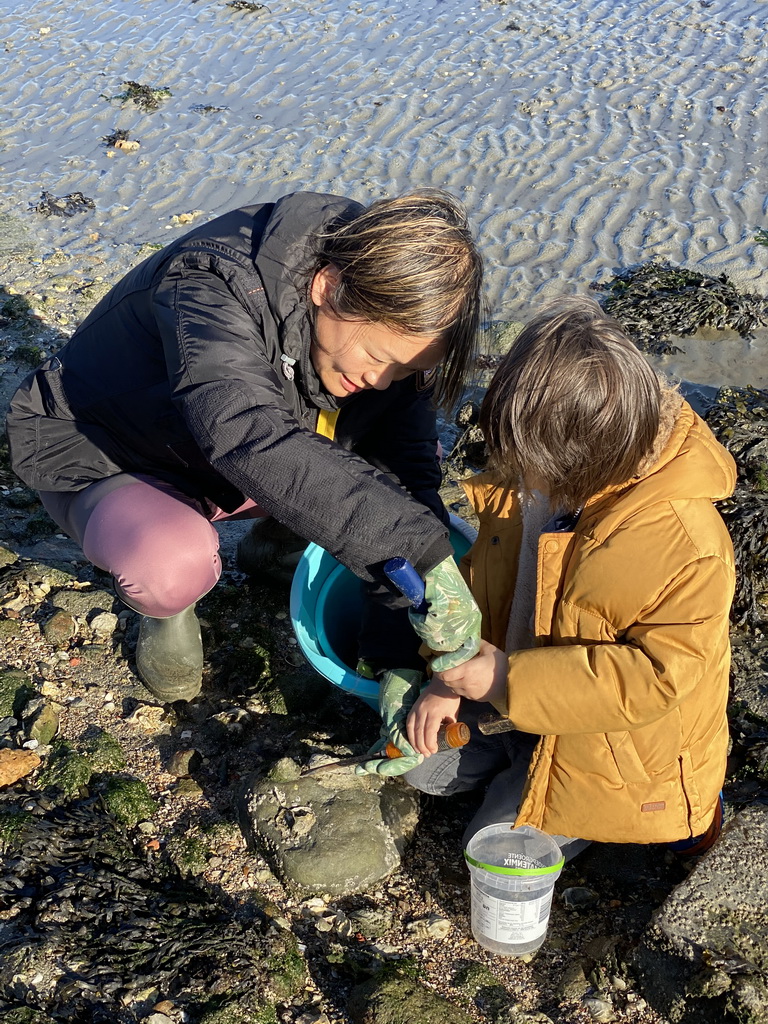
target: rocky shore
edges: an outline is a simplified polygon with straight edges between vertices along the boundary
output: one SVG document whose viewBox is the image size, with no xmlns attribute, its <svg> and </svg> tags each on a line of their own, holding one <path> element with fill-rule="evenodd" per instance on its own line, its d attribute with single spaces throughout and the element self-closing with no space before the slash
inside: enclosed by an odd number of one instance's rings
<svg viewBox="0 0 768 1024">
<path fill-rule="evenodd" d="M 158 707 L 134 673 L 137 616 L 116 601 L 109 576 L 89 566 L 10 471 L 4 437 L 0 441 L 0 1020 L 5 1024 L 72 1022 L 252 1024 L 587 1024 L 593 1020 L 646 1024 L 768 1021 L 768 919 L 764 900 L 768 839 L 768 392 L 723 388 L 706 417 L 740 464 L 738 492 L 722 508 L 736 547 L 740 579 L 733 614 L 732 750 L 725 795 L 727 824 L 719 844 L 696 862 L 685 864 L 660 848 L 593 845 L 566 868 L 558 881 L 547 942 L 531 959 L 496 958 L 473 942 L 469 925 L 469 883 L 459 840 L 478 798 L 420 799 L 397 779 L 383 783 L 340 771 L 302 777 L 303 769 L 366 750 L 378 731 L 378 717 L 364 704 L 332 687 L 308 669 L 291 633 L 287 590 L 242 577 L 229 557 L 221 583 L 199 604 L 207 659 L 203 695 L 193 703 Z M 143 252 L 139 245 L 121 261 L 96 267 L 59 251 L 43 257 L 19 244 L 3 245 L 0 291 L 0 400 L 3 410 L 21 375 L 60 345 L 104 290 Z M 456 481 L 475 466 L 482 450 L 468 405 L 445 469 L 444 497 L 454 513 L 470 516 Z M 499 326 L 492 337 L 498 351 L 514 332 Z M 223 532 L 223 554 L 232 551 L 233 536 Z M 14 224 L 6 220 L 0 238 L 14 237 Z"/>
</svg>

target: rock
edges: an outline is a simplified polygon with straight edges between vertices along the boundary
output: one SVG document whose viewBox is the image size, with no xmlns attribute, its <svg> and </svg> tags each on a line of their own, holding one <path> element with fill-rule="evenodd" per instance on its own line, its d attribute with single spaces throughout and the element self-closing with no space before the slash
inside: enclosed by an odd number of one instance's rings
<svg viewBox="0 0 768 1024">
<path fill-rule="evenodd" d="M 67 743 L 58 744 L 52 758 L 42 770 L 38 779 L 39 786 L 43 789 L 52 788 L 59 789 L 69 796 L 77 794 L 81 788 L 87 786 L 93 773 L 91 766 L 86 758 L 75 750 Z"/>
<path fill-rule="evenodd" d="M 118 616 L 111 612 L 99 612 L 90 620 L 89 624 L 93 632 L 100 638 L 107 639 L 112 636 L 117 629 L 119 624 Z"/>
<path fill-rule="evenodd" d="M 74 616 L 79 616 L 90 619 L 91 628 L 95 628 L 94 623 L 95 618 L 104 613 L 113 614 L 113 609 L 117 602 L 114 594 L 109 591 L 102 589 L 88 588 L 79 590 L 62 588 L 55 591 L 50 595 L 50 600 L 54 607 L 70 613 Z"/>
<path fill-rule="evenodd" d="M 606 1024 L 615 1020 L 615 1015 L 612 1004 L 608 1001 L 603 999 L 591 997 L 583 997 L 582 1004 L 589 1013 L 592 1020 Z"/>
<path fill-rule="evenodd" d="M 184 877 L 192 877 L 202 874 L 206 869 L 211 852 L 207 845 L 200 839 L 194 836 L 176 835 L 170 840 L 167 846 L 167 854 L 169 859 L 176 867 L 180 874 Z"/>
<path fill-rule="evenodd" d="M 145 704 L 137 706 L 131 714 L 126 717 L 125 721 L 132 726 L 150 736 L 159 736 L 170 735 L 175 722 L 175 716 L 171 707 Z"/>
<path fill-rule="evenodd" d="M 338 773 L 332 775 L 276 781 L 270 778 L 260 778 L 251 785 L 241 804 L 245 827 L 276 873 L 285 884 L 305 894 L 323 893 L 341 895 L 363 891 L 391 873 L 400 864 L 400 854 L 417 821 L 418 795 L 395 780 L 386 783 L 378 777 Z"/>
<path fill-rule="evenodd" d="M 0 568 L 13 564 L 18 560 L 18 556 L 16 553 L 9 549 L 0 545 Z"/>
<path fill-rule="evenodd" d="M 431 914 L 426 918 L 418 919 L 413 921 L 407 926 L 407 930 L 413 938 L 421 941 L 432 938 L 442 939 L 446 937 L 452 928 L 452 924 L 450 920 L 437 914 Z"/>
<path fill-rule="evenodd" d="M 202 797 L 204 792 L 202 787 L 192 778 L 180 778 L 174 786 L 173 791 L 176 796 L 188 799 L 196 800 Z"/>
<path fill-rule="evenodd" d="M 192 748 L 175 751 L 170 757 L 167 768 L 170 773 L 180 778 L 188 776 L 201 765 L 202 759 L 198 751 Z"/>
<path fill-rule="evenodd" d="M 121 771 L 126 765 L 126 759 L 124 751 L 117 740 L 107 732 L 97 727 L 92 727 L 81 742 L 81 750 L 95 772 Z"/>
<path fill-rule="evenodd" d="M 12 669 L 0 672 L 0 716 L 20 718 L 25 707 L 35 693 L 29 675 L 19 670 Z"/>
<path fill-rule="evenodd" d="M 585 908 L 595 904 L 598 899 L 598 894 L 592 890 L 585 887 L 577 886 L 567 888 L 563 890 L 562 895 L 563 901 L 565 906 L 570 909 L 575 908 Z"/>
<path fill-rule="evenodd" d="M 768 872 L 768 805 L 754 805 L 743 810 L 725 827 L 717 844 L 699 860 L 686 880 L 673 891 L 644 932 L 634 958 L 634 967 L 641 977 L 641 990 L 649 1003 L 674 1024 L 721 1024 L 726 1021 L 743 1024 L 763 1024 L 768 1018 L 768 910 L 765 899 L 765 879 Z"/>
<path fill-rule="evenodd" d="M 143 819 L 151 817 L 158 810 L 158 804 L 150 795 L 146 784 L 137 779 L 117 778 L 110 778 L 107 783 L 103 797 L 104 803 L 109 812 L 125 825 L 131 828 Z"/>
<path fill-rule="evenodd" d="M 45 704 L 35 715 L 27 729 L 27 734 L 30 739 L 36 740 L 41 745 L 46 746 L 51 743 L 59 728 L 59 713 L 51 704 Z"/>
<path fill-rule="evenodd" d="M 41 762 L 40 758 L 31 750 L 15 750 L 4 748 L 0 750 L 0 787 L 9 786 L 30 774 Z"/>
<path fill-rule="evenodd" d="M 43 636 L 50 644 L 59 647 L 67 646 L 78 630 L 76 624 L 71 614 L 61 610 L 57 610 L 42 628 Z"/>
<path fill-rule="evenodd" d="M 571 963 L 565 970 L 558 987 L 558 993 L 562 999 L 578 1002 L 585 996 L 590 987 L 590 983 L 586 976 L 584 962 Z"/>
<path fill-rule="evenodd" d="M 385 907 L 377 908 L 364 907 L 357 910 L 350 911 L 348 916 L 355 930 L 368 938 L 375 939 L 389 931 L 393 924 L 394 914 L 390 909 Z"/>
<path fill-rule="evenodd" d="M 349 996 L 348 1009 L 354 1024 L 431 1024 L 471 1024 L 474 1018 L 413 979 L 397 975 L 391 975 L 383 979 L 376 977 L 354 988 Z"/>
</svg>

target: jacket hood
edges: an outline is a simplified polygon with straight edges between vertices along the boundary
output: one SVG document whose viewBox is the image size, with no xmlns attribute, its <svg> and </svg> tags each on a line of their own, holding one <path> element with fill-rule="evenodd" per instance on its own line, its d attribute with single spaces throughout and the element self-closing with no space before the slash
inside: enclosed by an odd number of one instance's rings
<svg viewBox="0 0 768 1024">
<path fill-rule="evenodd" d="M 609 488 L 589 501 L 582 515 L 584 532 L 591 532 L 598 541 L 609 534 L 639 510 L 661 502 L 703 499 L 713 502 L 725 499 L 732 493 L 736 482 L 736 467 L 732 456 L 716 439 L 707 425 L 693 410 L 687 402 L 683 401 L 678 415 L 658 458 L 630 483 Z"/>
<path fill-rule="evenodd" d="M 733 458 L 715 438 L 708 426 L 684 400 L 657 458 L 637 477 L 627 483 L 609 488 L 589 500 L 583 511 L 578 530 L 592 535 L 599 541 L 608 536 L 618 525 L 641 509 L 659 502 L 700 499 L 716 501 L 726 498 L 733 492 L 736 480 L 736 467 Z M 504 484 L 495 472 L 485 472 L 465 481 L 463 485 L 480 519 L 501 516 L 519 520 L 519 501 L 514 488 Z"/>
<path fill-rule="evenodd" d="M 312 262 L 312 239 L 317 233 L 326 229 L 336 220 L 350 220 L 364 209 L 360 204 L 341 196 L 301 192 L 287 195 L 276 202 L 264 230 L 254 262 L 263 282 L 268 306 L 277 326 L 283 354 L 295 362 L 297 384 L 311 403 L 324 408 L 337 409 L 337 401 L 323 390 L 310 359 L 311 335 L 311 318 L 308 303 L 309 274 Z"/>
</svg>

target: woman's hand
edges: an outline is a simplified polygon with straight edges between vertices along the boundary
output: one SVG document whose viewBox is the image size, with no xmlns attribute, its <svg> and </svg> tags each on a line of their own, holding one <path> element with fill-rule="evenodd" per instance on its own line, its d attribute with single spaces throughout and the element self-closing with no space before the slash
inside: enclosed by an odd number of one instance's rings
<svg viewBox="0 0 768 1024">
<path fill-rule="evenodd" d="M 407 735 L 412 747 L 426 757 L 438 751 L 437 735 L 441 725 L 456 722 L 461 698 L 437 679 L 433 679 L 424 689 L 408 715 L 407 722 Z"/>
<path fill-rule="evenodd" d="M 472 700 L 489 702 L 498 707 L 506 707 L 508 662 L 506 654 L 495 646 L 485 641 L 481 641 L 478 653 L 471 659 L 457 666 L 436 674 L 432 679 L 439 679 L 454 693 Z"/>
</svg>

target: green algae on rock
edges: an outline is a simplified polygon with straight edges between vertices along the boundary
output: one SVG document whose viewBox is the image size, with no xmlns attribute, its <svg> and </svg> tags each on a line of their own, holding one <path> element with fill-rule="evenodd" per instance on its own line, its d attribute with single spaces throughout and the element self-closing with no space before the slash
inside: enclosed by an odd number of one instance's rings
<svg viewBox="0 0 768 1024">
<path fill-rule="evenodd" d="M 20 718 L 26 705 L 36 692 L 31 683 L 31 678 L 27 673 L 14 669 L 10 669 L 0 672 L 0 718 L 11 717 Z"/>
<path fill-rule="evenodd" d="M 128 827 L 132 827 L 141 821 L 151 817 L 155 814 L 158 808 L 158 804 L 150 795 L 146 784 L 138 779 L 118 777 L 109 777 L 103 789 L 102 798 L 107 809 L 117 820 Z"/>
<path fill-rule="evenodd" d="M 38 777 L 38 784 L 41 789 L 59 790 L 68 797 L 76 796 L 83 787 L 87 786 L 93 774 L 93 770 L 87 758 L 81 754 L 69 743 L 64 740 L 55 745 L 52 756 L 41 771 Z"/>
<path fill-rule="evenodd" d="M 421 1024 L 471 1024 L 473 1019 L 468 1013 L 452 1004 L 414 979 L 395 974 L 372 978 L 353 989 L 349 999 L 348 1009 L 355 1024 L 412 1024 L 417 1021 Z"/>
<path fill-rule="evenodd" d="M 81 752 L 87 759 L 95 772 L 110 772 L 123 770 L 127 764 L 125 754 L 119 742 L 109 732 L 94 726 L 80 741 Z"/>
<path fill-rule="evenodd" d="M 185 835 L 174 835 L 169 841 L 166 848 L 166 854 L 169 860 L 184 878 L 199 876 L 205 871 L 211 854 L 211 850 L 204 841 L 197 837 Z"/>
</svg>

